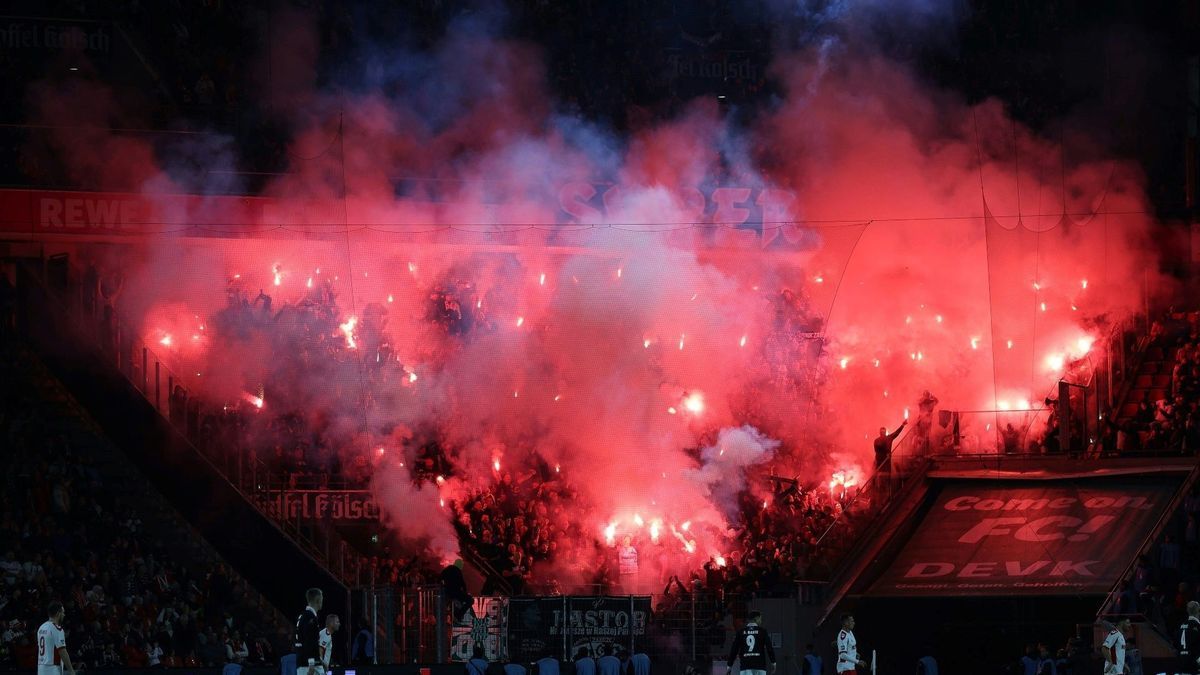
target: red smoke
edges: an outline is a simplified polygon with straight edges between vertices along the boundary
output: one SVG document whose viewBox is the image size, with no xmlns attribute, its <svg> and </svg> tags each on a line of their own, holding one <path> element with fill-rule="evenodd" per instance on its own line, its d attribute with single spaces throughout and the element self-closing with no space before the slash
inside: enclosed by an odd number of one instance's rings
<svg viewBox="0 0 1200 675">
<path fill-rule="evenodd" d="M 334 440 L 346 466 L 364 466 L 398 532 L 450 557 L 457 546 L 447 503 L 477 486 L 546 466 L 573 488 L 579 552 L 632 535 L 654 555 L 650 567 L 679 574 L 730 551 L 740 491 L 770 505 L 764 473 L 792 476 L 834 491 L 864 480 L 875 430 L 898 425 L 927 389 L 949 410 L 991 410 L 1039 402 L 1064 370 L 1112 325 L 1141 307 L 1143 275 L 1157 266 L 1145 243 L 1152 226 L 1136 172 L 1118 162 L 1066 156 L 1085 140 L 1048 141 L 1013 123 L 994 100 L 970 107 L 948 92 L 931 91 L 894 64 L 871 58 L 819 64 L 806 54 L 781 58 L 775 65 L 786 99 L 749 129 L 735 128 L 712 103 L 696 102 L 681 116 L 623 140 L 556 116 L 533 51 L 518 44 L 488 41 L 463 54 L 447 47 L 430 75 L 474 85 L 456 93 L 459 107 L 449 119 L 427 120 L 416 103 L 397 97 L 301 92 L 292 167 L 266 191 L 295 205 L 278 221 L 306 225 L 275 239 L 184 241 L 169 237 L 123 254 L 128 276 L 121 304 L 197 394 L 216 403 L 256 399 L 263 412 L 297 411 Z M 720 226 L 745 201 L 706 204 L 697 187 L 711 183 L 778 191 L 760 232 Z M 581 222 L 558 226 L 561 184 L 612 178 L 618 187 L 586 204 Z M 294 310 L 307 300 L 335 307 L 322 353 L 295 353 L 305 326 Z M 227 307 L 229 291 L 254 299 L 261 289 L 283 317 L 248 330 Z M 446 480 L 413 482 L 420 442 L 435 434 L 449 461 Z M 439 178 L 416 192 L 438 191 L 441 203 L 395 199 L 396 177 Z M 471 316 L 453 329 L 430 321 L 431 294 L 440 289 L 454 296 L 449 313 Z M 994 416 L 982 415 L 963 428 L 973 448 L 992 449 Z M 170 185 L 143 149 L 138 169 L 121 169 L 141 185 Z M 392 377 L 376 380 L 372 368 L 393 354 Z M 101 173 L 104 162 L 79 159 L 80 171 Z M 42 105 L 40 115 L 70 109 Z"/>
</svg>

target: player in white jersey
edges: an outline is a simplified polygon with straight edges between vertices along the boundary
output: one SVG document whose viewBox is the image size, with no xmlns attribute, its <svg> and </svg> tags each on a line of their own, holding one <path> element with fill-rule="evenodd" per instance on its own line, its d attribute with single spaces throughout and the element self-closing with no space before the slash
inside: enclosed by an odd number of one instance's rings
<svg viewBox="0 0 1200 675">
<path fill-rule="evenodd" d="M 319 632 L 318 637 L 318 661 L 324 665 L 325 674 L 329 675 L 330 671 L 333 648 L 333 634 L 337 632 L 340 627 L 340 620 L 337 614 L 329 614 L 326 620 L 326 627 Z"/>
<path fill-rule="evenodd" d="M 858 658 L 856 639 L 852 631 L 855 626 L 855 618 L 848 613 L 842 616 L 842 626 L 837 638 L 836 646 L 838 653 L 838 658 L 835 671 L 840 675 L 857 675 L 857 668 L 867 664 Z"/>
<path fill-rule="evenodd" d="M 1103 642 L 1101 651 L 1105 659 L 1103 675 L 1121 675 L 1127 672 L 1125 664 L 1125 655 L 1126 647 L 1125 634 L 1130 626 L 1130 619 L 1122 618 L 1116 624 Z"/>
<path fill-rule="evenodd" d="M 65 634 L 61 626 L 65 615 L 65 610 L 63 604 L 59 602 L 49 604 L 48 613 L 48 621 L 42 624 L 37 633 L 38 657 L 38 675 L 74 675 L 75 671 L 71 663 L 66 647 Z"/>
</svg>

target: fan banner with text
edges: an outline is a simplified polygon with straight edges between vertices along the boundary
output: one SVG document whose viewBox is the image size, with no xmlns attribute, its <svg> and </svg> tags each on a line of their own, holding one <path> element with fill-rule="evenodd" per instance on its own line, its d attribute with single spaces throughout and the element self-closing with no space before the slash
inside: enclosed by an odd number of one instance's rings
<svg viewBox="0 0 1200 675">
<path fill-rule="evenodd" d="M 1107 594 L 1125 571 L 1171 499 L 1174 485 L 1160 483 L 1098 484 L 1091 480 L 1066 484 L 1059 482 L 1040 484 L 957 484 L 945 486 L 908 542 L 870 590 L 873 596 L 939 596 Z"/>
</svg>

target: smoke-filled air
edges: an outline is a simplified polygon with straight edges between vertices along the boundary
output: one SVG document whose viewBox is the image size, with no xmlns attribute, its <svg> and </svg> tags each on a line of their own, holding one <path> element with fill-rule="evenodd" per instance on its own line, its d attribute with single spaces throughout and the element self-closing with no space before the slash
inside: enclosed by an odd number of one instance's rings
<svg viewBox="0 0 1200 675">
<path fill-rule="evenodd" d="M 465 21 L 430 52 L 375 54 L 353 84 L 317 87 L 306 73 L 316 56 L 299 21 L 281 88 L 262 94 L 293 130 L 288 171 L 269 180 L 252 223 L 217 199 L 195 199 L 162 220 L 196 225 L 114 252 L 92 254 L 96 265 L 124 270 L 117 310 L 178 376 L 189 396 L 238 420 L 236 451 L 342 477 L 373 489 L 387 525 L 407 552 L 448 562 L 473 526 L 468 508 L 502 484 L 512 488 L 516 529 L 525 515 L 554 523 L 558 537 L 532 545 L 531 578 L 588 581 L 626 536 L 639 548 L 646 585 L 735 554 L 742 528 L 774 505 L 781 476 L 837 501 L 872 474 L 872 439 L 910 418 L 934 449 L 952 441 L 972 452 L 998 452 L 998 424 L 1015 423 L 1036 443 L 1045 400 L 1061 377 L 1087 377 L 1089 353 L 1159 285 L 1140 175 L 1087 138 L 1067 131 L 1047 139 L 1015 123 L 996 100 L 970 104 L 867 49 L 829 44 L 780 52 L 771 66 L 779 97 L 750 115 L 735 115 L 712 100 L 696 100 L 674 119 L 621 134 L 581 120 L 549 93 L 539 50 Z M 219 144 L 166 151 L 115 138 L 62 139 L 63 147 L 95 147 L 97 155 L 69 159 L 81 174 L 131 181 L 152 197 L 184 190 L 173 176 L 208 172 L 218 182 L 226 151 Z M 121 109 L 110 95 L 45 87 L 30 93 L 32 115 L 66 124 Z M 85 111 L 69 102 L 84 92 L 96 103 Z M 952 426 L 938 411 L 963 411 Z"/>
</svg>

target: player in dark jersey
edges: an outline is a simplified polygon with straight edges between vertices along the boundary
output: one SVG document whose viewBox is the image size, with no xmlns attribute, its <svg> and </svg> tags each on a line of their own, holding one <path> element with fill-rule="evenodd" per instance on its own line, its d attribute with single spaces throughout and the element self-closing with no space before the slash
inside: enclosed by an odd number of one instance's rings
<svg viewBox="0 0 1200 675">
<path fill-rule="evenodd" d="M 318 620 L 318 613 L 323 605 L 323 592 L 317 588 L 310 588 L 306 593 L 307 606 L 297 619 L 294 636 L 294 649 L 296 653 L 297 675 L 313 675 L 323 672 L 319 651 L 319 634 L 321 626 Z"/>
<path fill-rule="evenodd" d="M 766 675 L 769 669 L 771 673 L 775 672 L 776 665 L 774 652 L 770 637 L 762 625 L 762 614 L 758 611 L 752 611 L 748 616 L 748 621 L 735 637 L 731 649 L 728 661 L 729 672 L 731 672 L 735 661 L 739 661 L 739 670 L 744 675 Z"/>
</svg>

